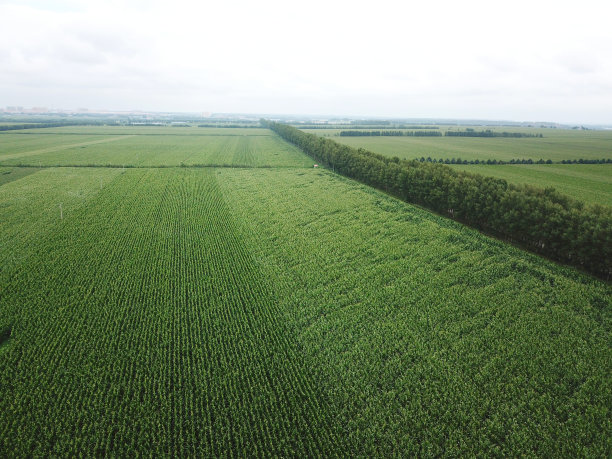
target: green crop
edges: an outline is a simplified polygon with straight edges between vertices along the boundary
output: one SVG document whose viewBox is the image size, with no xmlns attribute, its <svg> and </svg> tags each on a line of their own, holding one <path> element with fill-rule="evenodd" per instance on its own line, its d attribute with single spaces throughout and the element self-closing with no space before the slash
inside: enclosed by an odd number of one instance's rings
<svg viewBox="0 0 612 459">
<path fill-rule="evenodd" d="M 321 168 L 313 169 L 311 160 L 275 136 L 210 136 L 200 140 L 150 135 L 87 145 L 101 163 L 125 159 L 137 167 L 0 167 L 0 457 L 45 456 L 315 457 L 430 456 L 609 456 L 612 419 L 611 285 L 521 250 Z M 13 154 L 95 140 L 87 135 L 36 143 L 1 154 Z M 188 167 L 218 157 L 236 164 L 262 162 L 279 167 Z M 39 154 L 50 161 L 78 160 L 77 146 Z M 147 167 L 147 160 L 176 167 Z"/>
<path fill-rule="evenodd" d="M 297 149 L 265 130 L 266 135 L 257 134 L 253 135 L 239 134 L 232 129 L 188 128 L 184 130 L 193 134 L 169 135 L 166 130 L 174 132 L 182 130 L 168 128 L 157 131 L 153 130 L 143 133 L 146 128 L 126 128 L 122 131 L 117 128 L 72 128 L 70 132 L 54 133 L 52 129 L 45 129 L 40 133 L 17 134 L 0 132 L 0 166 L 16 165 L 29 166 L 83 166 L 146 167 L 203 166 L 264 167 L 300 167 L 311 166 L 312 162 Z M 241 132 L 261 131 L 258 129 L 236 129 Z M 92 135 L 87 132 L 106 132 L 104 135 Z"/>
<path fill-rule="evenodd" d="M 550 165 L 519 165 L 485 166 L 457 165 L 452 167 L 470 172 L 504 179 L 511 183 L 524 184 L 541 187 L 553 187 L 560 192 L 587 203 L 612 206 L 612 164 L 606 164 L 592 165 L 588 164 L 554 164 Z"/>
<path fill-rule="evenodd" d="M 338 426 L 329 423 L 330 415 L 311 373 L 282 316 L 274 287 L 261 273 L 244 241 L 237 234 L 236 225 L 211 173 L 202 170 L 156 169 L 106 173 L 106 183 L 101 191 L 93 174 L 71 182 L 49 187 L 65 195 L 77 187 L 83 191 L 82 202 L 68 201 L 63 220 L 45 218 L 44 212 L 40 219 L 49 231 L 37 240 L 9 237 L 16 261 L 2 272 L 2 326 L 13 329 L 0 359 L 1 409 L 0 451 L 17 455 L 75 455 L 86 452 L 125 455 L 135 454 L 216 456 L 277 454 L 286 455 L 331 453 L 339 448 Z M 25 191 L 14 182 L 1 201 L 19 209 L 19 196 Z M 20 182 L 23 187 L 35 182 L 36 173 Z M 27 219 L 23 210 L 18 220 Z M 12 209 L 3 207 L 3 216 Z"/>
<path fill-rule="evenodd" d="M 506 160 L 526 158 L 560 161 L 566 159 L 586 158 L 591 159 L 612 158 L 612 131 L 583 131 L 559 129 L 506 128 L 486 128 L 500 132 L 511 130 L 530 135 L 542 134 L 544 138 L 503 138 L 441 137 L 339 137 L 340 130 L 305 129 L 304 131 L 321 136 L 331 137 L 336 141 L 356 148 L 361 147 L 376 153 L 392 156 L 397 156 L 401 159 L 416 159 L 422 156 L 436 158 L 461 158 L 465 160 L 476 160 L 499 159 Z M 452 127 L 456 131 L 464 131 L 463 127 Z M 439 129 L 442 134 L 450 128 Z"/>
<path fill-rule="evenodd" d="M 246 226 L 245 234 L 257 249 L 257 258 L 274 273 L 270 275 L 283 289 L 282 304 L 313 367 L 323 376 L 324 386 L 356 451 L 351 454 L 370 456 L 517 456 L 606 456 L 610 451 L 610 410 L 612 399 L 610 329 L 612 291 L 609 286 L 490 238 L 457 224 L 325 171 L 223 170 L 216 172 L 229 203 Z"/>
</svg>

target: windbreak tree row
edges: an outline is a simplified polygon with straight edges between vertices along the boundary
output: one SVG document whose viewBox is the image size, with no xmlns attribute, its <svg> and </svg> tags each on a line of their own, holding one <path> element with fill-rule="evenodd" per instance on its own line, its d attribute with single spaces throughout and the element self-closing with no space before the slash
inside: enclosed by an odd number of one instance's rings
<svg viewBox="0 0 612 459">
<path fill-rule="evenodd" d="M 476 131 L 473 129 L 469 128 L 464 131 L 447 131 L 443 134 L 439 131 L 430 130 L 418 131 L 394 130 L 344 130 L 339 133 L 339 136 L 344 137 L 382 136 L 411 136 L 434 137 L 446 136 L 453 137 L 486 137 L 490 138 L 494 137 L 517 138 L 543 138 L 543 133 L 535 134 L 519 132 L 501 132 L 488 130 L 480 131 Z"/>
<path fill-rule="evenodd" d="M 588 205 L 570 198 L 550 188 L 542 189 L 524 185 L 509 184 L 504 180 L 456 170 L 444 165 L 388 157 L 370 152 L 361 148 L 356 149 L 313 134 L 309 134 L 284 124 L 262 120 L 263 124 L 288 141 L 294 144 L 316 160 L 325 164 L 337 172 L 384 191 L 409 202 L 418 204 L 477 228 L 488 233 L 522 245 L 532 251 L 581 268 L 601 277 L 609 279 L 612 272 L 612 208 L 596 205 Z"/>
<path fill-rule="evenodd" d="M 442 136 L 442 132 L 433 130 L 431 131 L 426 130 L 418 131 L 387 130 L 380 131 L 350 130 L 344 130 L 339 133 L 339 136 L 344 137 L 353 137 L 376 136 L 397 136 L 438 137 Z"/>
<path fill-rule="evenodd" d="M 554 161 L 550 159 L 545 160 L 541 158 L 536 160 L 530 158 L 526 159 L 512 159 L 508 161 L 501 159 L 470 159 L 470 160 L 458 158 L 442 158 L 438 159 L 429 157 L 426 158 L 422 156 L 421 158 L 415 158 L 417 161 L 450 164 L 456 164 L 475 165 L 479 164 L 484 165 L 513 165 L 524 164 L 528 165 L 537 164 L 612 164 L 612 158 L 592 159 L 566 159 L 559 161 Z"/>
<path fill-rule="evenodd" d="M 32 129 L 53 128 L 60 127 L 83 126 L 117 125 L 120 125 L 116 122 L 112 121 L 102 121 L 98 122 L 92 121 L 73 121 L 69 122 L 52 122 L 30 123 L 16 124 L 4 125 L 0 125 L 0 131 L 22 130 L 27 129 Z"/>
<path fill-rule="evenodd" d="M 503 132 L 488 130 L 476 131 L 468 127 L 465 131 L 446 131 L 444 135 L 451 137 L 499 137 L 522 138 L 544 138 L 542 133 L 533 134 L 535 133 L 515 132 L 509 132 L 503 131 Z"/>
</svg>

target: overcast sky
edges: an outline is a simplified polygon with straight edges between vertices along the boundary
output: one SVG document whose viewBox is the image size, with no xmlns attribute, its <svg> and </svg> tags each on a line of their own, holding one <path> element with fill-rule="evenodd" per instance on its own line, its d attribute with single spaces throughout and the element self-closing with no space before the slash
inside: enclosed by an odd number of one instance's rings
<svg viewBox="0 0 612 459">
<path fill-rule="evenodd" d="M 608 0 L 557 1 L 537 0 L 505 2 L 464 0 L 460 1 L 318 1 L 166 1 L 0 0 L 0 106 L 11 105 L 101 109 L 206 112 L 275 113 L 403 117 L 474 118 L 612 124 L 612 2 Z"/>
</svg>

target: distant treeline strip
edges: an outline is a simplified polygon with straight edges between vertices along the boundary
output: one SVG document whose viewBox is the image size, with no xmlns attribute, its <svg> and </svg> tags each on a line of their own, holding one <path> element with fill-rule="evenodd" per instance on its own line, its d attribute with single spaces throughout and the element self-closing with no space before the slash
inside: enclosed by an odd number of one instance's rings
<svg viewBox="0 0 612 459">
<path fill-rule="evenodd" d="M 477 131 L 469 128 L 464 131 L 453 131 L 449 130 L 445 132 L 444 136 L 459 137 L 497 137 L 520 138 L 543 138 L 543 134 L 539 133 L 509 132 L 504 131 L 502 132 L 489 130 Z"/>
<path fill-rule="evenodd" d="M 44 123 L 30 123 L 7 125 L 0 125 L 0 131 L 20 130 L 31 129 L 54 128 L 58 127 L 75 126 L 94 126 L 105 125 L 118 126 L 118 123 L 108 122 L 46 122 Z"/>
<path fill-rule="evenodd" d="M 393 128 L 423 129 L 439 129 L 439 126 L 433 126 L 425 124 L 415 124 L 411 125 L 402 123 L 397 121 L 385 120 L 351 120 L 348 124 L 356 127 L 354 128 L 360 129 L 360 126 L 371 126 L 369 127 L 385 126 Z M 341 124 L 340 122 L 335 124 Z"/>
<path fill-rule="evenodd" d="M 205 128 L 260 128 L 262 127 L 258 124 L 223 124 L 208 123 L 204 124 L 198 124 L 198 127 Z"/>
<path fill-rule="evenodd" d="M 317 161 L 327 165 L 337 172 L 384 191 L 404 200 L 421 205 L 494 235 L 519 244 L 535 252 L 559 261 L 577 266 L 601 277 L 609 279 L 612 272 L 612 208 L 595 205 L 588 205 L 559 193 L 552 188 L 541 189 L 525 185 L 510 184 L 504 180 L 455 170 L 445 165 L 388 157 L 337 143 L 333 140 L 306 133 L 288 125 L 262 121 L 281 137 L 297 146 Z"/>
<path fill-rule="evenodd" d="M 375 131 L 355 130 L 346 130 L 340 132 L 338 136 L 347 137 L 378 136 L 408 136 L 431 137 L 438 137 L 443 135 L 440 131 L 432 130 L 407 131 L 401 130 L 379 130 Z"/>
<path fill-rule="evenodd" d="M 517 138 L 543 138 L 542 133 L 538 134 L 515 132 L 498 132 L 489 130 L 481 131 L 477 131 L 468 129 L 464 131 L 447 131 L 443 134 L 438 131 L 429 131 L 425 130 L 421 131 L 389 130 L 344 130 L 339 133 L 339 136 L 346 137 L 379 136 L 425 136 L 438 137 L 443 135 L 453 137 L 485 137 L 489 138 L 494 137 Z"/>
<path fill-rule="evenodd" d="M 358 125 L 351 125 L 347 124 L 296 124 L 292 125 L 301 129 L 349 129 L 353 130 L 380 129 L 382 126 L 376 124 L 367 126 L 367 125 L 362 126 Z M 440 126 L 416 125 L 396 125 L 392 126 L 384 126 L 388 128 L 390 127 L 396 129 L 410 129 L 414 130 L 421 129 L 434 130 L 438 130 Z"/>
<path fill-rule="evenodd" d="M 123 169 L 162 169 L 185 168 L 229 168 L 252 169 L 258 169 L 283 168 L 285 169 L 298 168 L 297 166 L 289 165 L 257 165 L 225 163 L 219 163 L 203 164 L 199 163 L 191 164 L 187 164 L 181 163 L 177 165 L 167 165 L 163 164 L 157 165 L 111 164 L 94 163 L 88 164 L 38 164 L 26 163 L 8 164 L 0 163 L 0 167 L 5 168 L 24 168 L 37 169 L 60 168 L 100 168 Z"/>
<path fill-rule="evenodd" d="M 550 159 L 546 160 L 541 159 L 537 160 L 529 159 L 512 159 L 508 161 L 499 159 L 491 159 L 483 160 L 479 159 L 471 160 L 464 160 L 460 158 L 442 158 L 438 159 L 429 157 L 428 158 L 422 157 L 415 160 L 422 162 L 445 164 L 483 165 L 518 165 L 541 164 L 612 164 L 612 158 L 592 159 L 585 159 L 581 158 L 577 159 L 566 159 L 559 161 L 554 161 Z"/>
</svg>

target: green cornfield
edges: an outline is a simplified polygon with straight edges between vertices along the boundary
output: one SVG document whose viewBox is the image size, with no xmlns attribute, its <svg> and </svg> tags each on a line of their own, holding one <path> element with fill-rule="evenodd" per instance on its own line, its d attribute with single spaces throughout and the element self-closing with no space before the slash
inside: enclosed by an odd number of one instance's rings
<svg viewBox="0 0 612 459">
<path fill-rule="evenodd" d="M 311 159 L 267 130 L 231 136 L 199 128 L 204 135 L 137 134 L 131 129 L 92 134 L 97 128 L 72 128 L 73 134 L 0 135 L 0 457 L 51 456 L 178 456 L 182 457 L 265 456 L 483 456 L 606 457 L 612 453 L 612 364 L 611 331 L 612 291 L 610 284 L 528 253 L 321 168 L 313 169 Z"/>
</svg>

